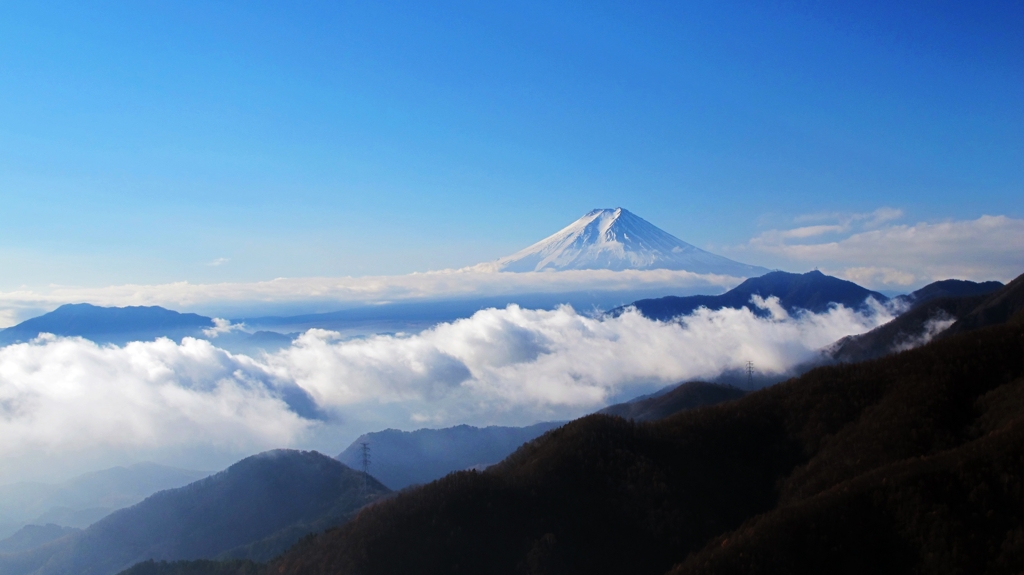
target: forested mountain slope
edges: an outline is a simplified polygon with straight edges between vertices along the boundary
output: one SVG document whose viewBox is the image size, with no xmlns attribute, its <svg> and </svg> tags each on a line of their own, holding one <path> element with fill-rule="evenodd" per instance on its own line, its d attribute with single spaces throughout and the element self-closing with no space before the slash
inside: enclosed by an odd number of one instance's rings
<svg viewBox="0 0 1024 575">
<path fill-rule="evenodd" d="M 1024 487 L 1019 474 L 1024 458 L 1024 325 L 1014 321 L 931 342 L 923 347 L 868 362 L 824 367 L 729 403 L 691 410 L 651 423 L 632 422 L 598 414 L 574 421 L 528 444 L 499 465 L 482 473 L 462 472 L 370 507 L 349 524 L 297 545 L 267 568 L 274 574 L 379 573 L 666 573 L 679 564 L 680 572 L 875 572 L 998 573 L 1024 570 Z"/>
<path fill-rule="evenodd" d="M 1024 280 L 1018 278 L 1006 286 L 995 282 L 976 283 L 951 280 L 937 282 L 913 293 L 908 301 L 914 302 L 912 308 L 891 321 L 866 333 L 844 338 L 832 345 L 828 352 L 833 359 L 846 362 L 857 362 L 875 358 L 921 345 L 935 337 L 944 337 L 1008 321 L 1013 314 L 1024 308 Z M 961 294 L 950 297 L 942 294 Z"/>
<path fill-rule="evenodd" d="M 645 398 L 610 406 L 599 411 L 600 414 L 613 415 L 638 421 L 651 421 L 663 418 L 685 410 L 712 405 L 741 398 L 746 392 L 733 386 L 701 382 L 687 382 L 679 385 L 669 391 Z"/>
<path fill-rule="evenodd" d="M 952 297 L 957 298 L 973 296 L 985 296 L 997 291 L 1005 286 L 997 281 L 976 282 L 956 279 L 948 279 L 931 283 L 907 295 L 898 296 L 894 299 L 902 302 L 912 307 L 916 307 L 935 299 Z"/>
</svg>

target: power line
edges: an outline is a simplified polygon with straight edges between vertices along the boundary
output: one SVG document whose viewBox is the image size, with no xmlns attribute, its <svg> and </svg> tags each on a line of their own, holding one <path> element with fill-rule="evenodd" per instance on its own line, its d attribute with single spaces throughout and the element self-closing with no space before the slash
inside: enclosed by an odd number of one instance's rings
<svg viewBox="0 0 1024 575">
<path fill-rule="evenodd" d="M 746 363 L 746 367 L 748 388 L 752 390 L 753 388 L 753 380 L 754 366 L 753 362 L 748 360 Z"/>
</svg>

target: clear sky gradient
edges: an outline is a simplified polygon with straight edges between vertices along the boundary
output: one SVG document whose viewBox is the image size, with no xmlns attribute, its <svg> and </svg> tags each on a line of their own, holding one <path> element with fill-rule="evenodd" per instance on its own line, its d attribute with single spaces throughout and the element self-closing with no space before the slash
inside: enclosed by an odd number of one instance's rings
<svg viewBox="0 0 1024 575">
<path fill-rule="evenodd" d="M 544 293 L 717 293 L 742 280 L 663 270 L 502 274 L 461 268 L 513 253 L 566 226 L 593 208 L 623 207 L 687 242 L 740 261 L 794 272 L 818 268 L 875 289 L 907 291 L 939 278 L 1012 280 L 1024 267 L 1024 2 L 598 1 L 138 1 L 128 2 L 7 2 L 0 4 L 0 328 L 74 301 L 106 305 L 157 305 L 224 318 L 334 310 L 358 305 Z M 314 329 L 277 353 L 246 357 L 217 349 L 226 339 L 137 342 L 101 347 L 83 339 L 46 337 L 0 350 L 0 480 L 45 479 L 146 460 L 196 469 L 218 469 L 264 448 L 297 447 L 336 454 L 363 432 L 456 425 L 517 425 L 571 419 L 674 382 L 712 378 L 753 361 L 761 373 L 782 376 L 842 337 L 867 331 L 892 317 L 886 309 L 863 314 L 846 308 L 765 320 L 745 311 L 702 312 L 681 323 L 650 322 L 632 313 L 602 319 L 564 307 L 547 311 L 509 306 L 415 333 L 349 339 Z M 327 419 L 306 419 L 281 399 L 302 389 Z"/>
<path fill-rule="evenodd" d="M 511 253 L 559 229 L 592 208 L 623 206 L 690 243 L 722 252 L 771 230 L 797 227 L 812 214 L 857 214 L 887 208 L 902 210 L 906 223 L 972 220 L 984 215 L 1024 218 L 1024 3 L 1011 2 L 851 2 L 823 7 L 811 2 L 243 2 L 5 3 L 0 14 L 0 290 L 54 284 L 97 286 L 124 283 L 254 281 L 279 277 L 398 274 L 470 265 Z M 730 256 L 770 266 L 754 252 Z"/>
</svg>

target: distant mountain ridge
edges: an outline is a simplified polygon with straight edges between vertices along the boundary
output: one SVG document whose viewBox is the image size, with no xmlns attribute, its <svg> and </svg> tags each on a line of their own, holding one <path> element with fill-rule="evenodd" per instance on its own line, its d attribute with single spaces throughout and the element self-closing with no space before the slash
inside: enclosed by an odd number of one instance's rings
<svg viewBox="0 0 1024 575">
<path fill-rule="evenodd" d="M 829 276 L 816 270 L 802 274 L 774 271 L 762 276 L 748 279 L 725 294 L 714 296 L 667 296 L 662 298 L 639 300 L 631 304 L 610 311 L 610 315 L 618 315 L 632 307 L 648 318 L 665 321 L 682 315 L 689 315 L 702 306 L 714 311 L 725 308 L 739 309 L 745 307 L 760 315 L 768 314 L 751 304 L 751 298 L 755 295 L 765 298 L 774 296 L 779 298 L 780 305 L 790 313 L 803 310 L 819 313 L 827 311 L 832 304 L 839 304 L 853 309 L 861 308 L 869 297 L 883 304 L 890 299 L 878 292 L 869 290 L 849 281 Z"/>
<path fill-rule="evenodd" d="M 355 469 L 361 466 L 361 443 L 367 443 L 371 450 L 370 474 L 394 490 L 439 479 L 451 472 L 498 463 L 523 444 L 564 423 L 560 422 L 544 422 L 525 427 L 507 427 L 493 426 L 481 428 L 465 425 L 439 429 L 422 429 L 410 432 L 389 429 L 362 435 L 337 456 L 338 460 Z"/>
<path fill-rule="evenodd" d="M 50 523 L 43 525 L 27 525 L 11 536 L 0 541 L 0 553 L 9 553 L 29 550 L 80 531 L 80 529 L 62 526 Z"/>
<path fill-rule="evenodd" d="M 128 466 L 120 466 L 84 474 L 60 483 L 22 482 L 0 485 L 0 523 L 12 526 L 0 533 L 0 539 L 7 536 L 22 525 L 54 523 L 66 527 L 85 527 L 115 510 L 135 504 L 156 492 L 166 489 L 180 487 L 209 475 L 208 472 L 182 469 L 144 462 Z"/>
<path fill-rule="evenodd" d="M 151 341 L 163 337 L 178 341 L 186 337 L 212 340 L 219 347 L 235 353 L 255 354 L 261 351 L 276 351 L 291 344 L 293 336 L 270 331 L 214 333 L 209 334 L 205 331 L 217 326 L 212 318 L 192 313 L 183 313 L 157 306 L 106 307 L 89 304 L 65 304 L 51 312 L 30 319 L 0 331 L 0 346 L 31 341 L 44 333 L 67 337 L 81 337 L 99 344 L 123 345 L 133 341 Z"/>
<path fill-rule="evenodd" d="M 122 343 L 135 340 L 146 340 L 162 337 L 177 339 L 187 336 L 202 337 L 202 330 L 212 328 L 215 324 L 211 318 L 192 313 L 182 313 L 155 306 L 103 307 L 83 303 L 63 305 L 51 312 L 25 321 L 0 331 L 0 345 L 30 341 L 42 333 L 49 333 L 60 336 L 79 336 L 98 343 Z"/>
<path fill-rule="evenodd" d="M 677 238 L 623 208 L 593 210 L 558 232 L 514 254 L 476 267 L 494 271 L 517 272 L 605 269 L 617 271 L 632 269 L 639 270 L 662 269 L 691 271 L 700 274 L 718 274 L 736 277 L 748 277 L 765 273 L 768 269 L 734 261 L 700 249 Z"/>
<path fill-rule="evenodd" d="M 241 460 L 224 471 L 181 488 L 162 491 L 129 508 L 118 511 L 84 530 L 27 552 L 0 556 L 0 572 L 4 575 L 112 575 L 143 560 L 211 559 L 217 557 L 264 561 L 273 557 L 307 534 L 340 524 L 364 505 L 389 491 L 377 481 L 317 452 L 275 450 Z"/>
</svg>

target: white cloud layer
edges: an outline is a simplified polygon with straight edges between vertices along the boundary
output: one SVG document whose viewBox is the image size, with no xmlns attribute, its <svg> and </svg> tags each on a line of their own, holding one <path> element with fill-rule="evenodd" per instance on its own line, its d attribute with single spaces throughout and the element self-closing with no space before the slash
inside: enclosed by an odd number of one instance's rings
<svg viewBox="0 0 1024 575">
<path fill-rule="evenodd" d="M 752 239 L 748 244 L 732 251 L 752 257 L 771 258 L 776 266 L 792 269 L 819 267 L 824 271 L 873 288 L 908 288 L 943 279 L 996 280 L 1007 281 L 1024 272 L 1024 220 L 1000 216 L 982 216 L 977 219 L 933 223 L 899 224 L 892 222 L 903 216 L 899 210 L 884 208 L 868 214 L 814 216 L 815 220 L 829 219 L 837 223 L 805 226 L 787 230 L 771 230 Z"/>
<path fill-rule="evenodd" d="M 292 412 L 280 397 L 281 382 L 262 364 L 245 356 L 233 356 L 204 340 L 187 338 L 180 344 L 164 338 L 153 342 L 132 342 L 123 347 L 98 345 L 82 338 L 61 338 L 46 334 L 32 342 L 0 347 L 0 456 L 36 450 L 55 452 L 101 447 L 139 447 L 213 443 L 231 448 L 244 449 L 293 442 L 311 423 Z"/>
<path fill-rule="evenodd" d="M 380 276 L 327 278 L 280 278 L 267 281 L 244 283 L 195 284 L 187 282 L 152 285 L 127 285 L 92 288 L 54 286 L 44 289 L 27 289 L 0 293 L 0 325 L 12 325 L 43 310 L 50 310 L 68 302 L 85 302 L 103 306 L 158 305 L 179 310 L 214 310 L 219 306 L 237 307 L 244 304 L 259 306 L 287 303 L 371 304 L 385 302 L 467 298 L 530 293 L 565 293 L 581 291 L 640 291 L 663 290 L 667 293 L 700 290 L 706 293 L 725 290 L 737 285 L 743 278 L 668 270 L 577 270 L 556 272 L 500 273 L 461 269 L 409 274 L 401 276 Z"/>
<path fill-rule="evenodd" d="M 62 455 L 83 449 L 140 451 L 211 446 L 243 453 L 271 447 L 308 446 L 314 436 L 335 438 L 329 450 L 339 450 L 358 433 L 389 427 L 410 428 L 459 424 L 520 424 L 579 416 L 604 406 L 615 396 L 639 394 L 676 381 L 709 377 L 753 361 L 760 372 L 781 373 L 815 356 L 820 348 L 844 336 L 867 331 L 892 317 L 879 305 L 864 314 L 840 307 L 823 314 L 789 315 L 773 300 L 755 302 L 773 313 L 762 319 L 747 310 L 699 311 L 677 322 L 654 322 L 632 312 L 605 319 L 586 317 L 567 307 L 549 311 L 509 308 L 484 310 L 467 319 L 441 324 L 415 335 L 343 340 L 334 332 L 311 329 L 286 350 L 256 358 L 232 355 L 202 340 L 135 342 L 122 347 L 97 345 L 84 339 L 46 336 L 29 343 L 0 348 L 0 460 L 39 455 L 61 461 Z M 301 388 L 328 417 L 324 420 L 301 418 L 285 401 Z"/>
</svg>

